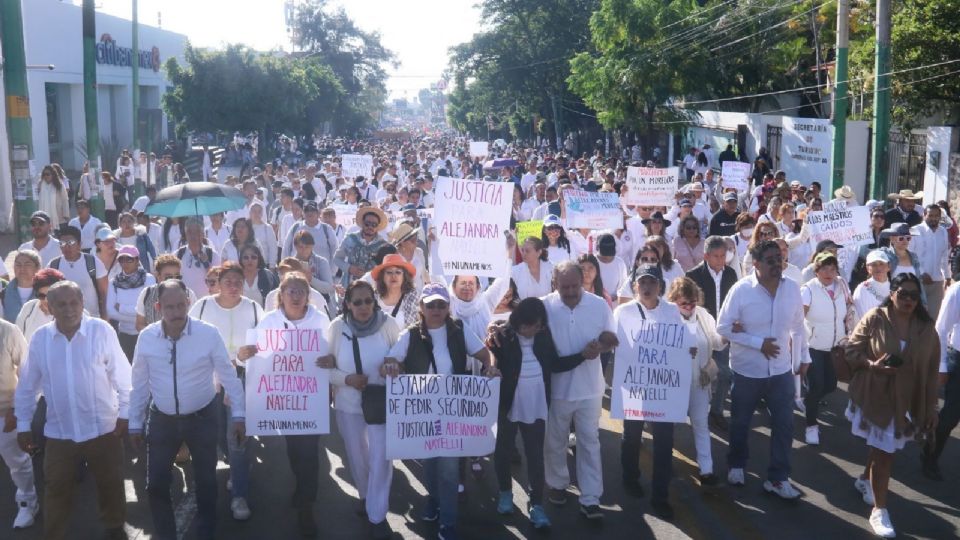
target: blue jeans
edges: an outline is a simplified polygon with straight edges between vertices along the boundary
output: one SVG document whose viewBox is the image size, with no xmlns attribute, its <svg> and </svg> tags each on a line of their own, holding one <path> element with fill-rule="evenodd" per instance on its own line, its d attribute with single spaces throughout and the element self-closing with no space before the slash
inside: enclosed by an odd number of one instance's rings
<svg viewBox="0 0 960 540">
<path fill-rule="evenodd" d="M 430 509 L 439 508 L 439 523 L 443 526 L 456 526 L 458 507 L 459 458 L 453 457 L 440 457 L 423 460 L 423 466 L 425 471 L 426 485 L 429 494 L 427 504 Z"/>
<path fill-rule="evenodd" d="M 193 469 L 198 513 L 198 538 L 213 539 L 215 535 L 217 490 L 216 477 L 218 422 L 216 400 L 194 413 L 178 417 L 166 415 L 154 409 L 150 411 L 147 434 L 147 469 L 149 504 L 154 522 L 156 538 L 163 540 L 176 539 L 176 528 L 170 492 L 174 459 L 181 445 L 185 442 L 190 451 Z"/>
<path fill-rule="evenodd" d="M 734 372 L 731 393 L 730 445 L 727 462 L 729 468 L 745 468 L 749 456 L 748 439 L 752 417 L 761 399 L 765 402 L 771 416 L 770 461 L 767 474 L 769 480 L 774 482 L 787 480 L 790 473 L 789 457 L 793 438 L 793 425 L 792 414 L 795 386 L 793 373 L 789 371 L 782 374 L 766 378 L 749 378 Z"/>
<path fill-rule="evenodd" d="M 729 367 L 729 347 L 725 349 L 713 352 L 713 358 L 718 367 L 718 377 L 714 383 L 713 394 L 711 398 L 710 409 L 710 414 L 723 414 L 724 402 L 730 389 L 731 381 L 731 371 Z"/>
</svg>

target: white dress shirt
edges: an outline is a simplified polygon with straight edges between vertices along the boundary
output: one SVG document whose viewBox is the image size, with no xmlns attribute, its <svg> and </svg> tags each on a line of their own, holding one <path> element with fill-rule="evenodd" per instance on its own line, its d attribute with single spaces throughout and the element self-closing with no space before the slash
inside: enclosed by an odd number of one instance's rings
<svg viewBox="0 0 960 540">
<path fill-rule="evenodd" d="M 938 226 L 935 230 L 930 228 L 925 222 L 911 228 L 913 243 L 910 250 L 917 254 L 920 265 L 918 271 L 922 274 L 928 274 L 934 282 L 941 282 L 950 276 L 948 257 L 951 248 L 947 231 L 943 226 Z"/>
<path fill-rule="evenodd" d="M 143 428 L 150 401 L 162 413 L 168 415 L 184 415 L 194 413 L 208 405 L 216 397 L 218 381 L 224 388 L 234 419 L 243 418 L 245 405 L 243 388 L 217 327 L 188 316 L 186 325 L 179 339 L 174 341 L 164 333 L 162 320 L 149 325 L 141 332 L 135 351 L 132 372 L 133 388 L 130 401 L 130 431 L 137 431 Z"/>
<path fill-rule="evenodd" d="M 755 274 L 740 280 L 731 288 L 719 313 L 718 332 L 731 342 L 730 369 L 743 376 L 753 378 L 768 378 L 793 370 L 792 352 L 796 351 L 805 363 L 809 357 L 800 289 L 796 282 L 787 278 L 782 278 L 774 296 L 757 280 Z M 774 338 L 780 350 L 778 355 L 768 360 L 760 350 L 765 338 Z M 733 333 L 733 326 L 738 321 L 744 328 L 743 332 Z"/>
<path fill-rule="evenodd" d="M 524 262 L 519 263 L 511 268 L 511 276 L 517 287 L 518 295 L 520 300 L 533 296 L 538 297 L 546 295 L 550 293 L 552 289 L 552 283 L 553 265 L 547 261 L 540 261 L 540 269 L 538 279 L 534 279 L 531 273 L 529 266 Z"/>
<path fill-rule="evenodd" d="M 559 356 L 568 356 L 581 352 L 591 340 L 596 340 L 604 331 L 616 333 L 612 310 L 604 299 L 593 294 L 583 293 L 580 302 L 572 309 L 564 303 L 556 291 L 542 298 L 547 312 L 548 323 Z M 603 395 L 604 382 L 599 354 L 596 358 L 586 359 L 573 370 L 552 374 L 551 398 L 572 401 L 598 398 Z"/>
<path fill-rule="evenodd" d="M 935 327 L 939 336 L 941 356 L 939 373 L 948 373 L 947 364 L 948 347 L 960 352 L 960 281 L 952 284 L 946 289 Z"/>
<path fill-rule="evenodd" d="M 26 362 L 21 366 L 19 383 L 15 395 L 15 405 L 18 432 L 29 432 L 36 407 L 38 394 L 45 395 L 47 403 L 47 418 L 43 433 L 50 438 L 82 442 L 96 438 L 114 430 L 118 419 L 127 419 L 131 382 L 131 369 L 114 330 L 107 322 L 84 315 L 79 328 L 72 339 L 68 340 L 53 322 L 41 327 L 31 339 Z"/>
</svg>

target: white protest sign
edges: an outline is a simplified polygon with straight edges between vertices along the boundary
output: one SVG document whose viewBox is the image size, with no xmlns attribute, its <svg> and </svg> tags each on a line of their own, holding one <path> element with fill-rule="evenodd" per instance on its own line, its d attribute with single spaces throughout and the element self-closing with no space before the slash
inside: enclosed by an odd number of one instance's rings
<svg viewBox="0 0 960 540">
<path fill-rule="evenodd" d="M 345 154 L 341 156 L 341 171 L 344 177 L 349 178 L 354 178 L 358 176 L 363 176 L 366 178 L 371 178 L 373 167 L 373 156 L 366 154 Z"/>
<path fill-rule="evenodd" d="M 472 141 L 469 148 L 471 157 L 483 157 L 489 155 L 489 143 L 486 141 Z"/>
<path fill-rule="evenodd" d="M 807 214 L 806 221 L 810 234 L 809 241 L 813 246 L 824 240 L 831 240 L 845 247 L 853 247 L 871 243 L 874 241 L 871 230 L 870 211 L 866 206 L 847 207 L 842 205 L 825 206 L 824 211 L 814 211 Z"/>
<path fill-rule="evenodd" d="M 496 439 L 496 425 L 499 407 L 500 379 L 465 375 L 401 375 L 387 380 L 386 459 L 423 459 L 437 457 L 460 457 L 489 455 L 494 450 Z"/>
<path fill-rule="evenodd" d="M 513 182 L 495 182 L 471 180 L 461 180 L 442 176 L 437 178 L 435 193 L 434 217 L 439 256 L 442 262 L 443 275 L 450 276 L 468 274 L 484 277 L 506 277 L 510 270 L 506 256 L 506 233 L 509 229 L 514 187 Z"/>
<path fill-rule="evenodd" d="M 831 176 L 830 160 L 832 153 L 833 128 L 829 119 L 783 117 L 783 124 L 781 144 L 781 168 L 787 173 L 787 178 L 796 179 L 807 185 L 816 180 L 823 182 Z"/>
<path fill-rule="evenodd" d="M 675 201 L 674 197 L 678 189 L 679 183 L 679 167 L 663 168 L 628 167 L 627 171 L 626 182 L 623 187 L 627 188 L 626 195 L 621 190 L 621 200 L 622 204 L 653 206 L 671 206 Z"/>
<path fill-rule="evenodd" d="M 327 207 L 334 209 L 336 213 L 336 221 L 338 225 L 348 228 L 356 224 L 356 214 L 358 210 L 358 206 L 349 204 L 334 204 Z"/>
<path fill-rule="evenodd" d="M 246 368 L 246 434 L 259 436 L 321 434 L 329 433 L 329 371 L 316 366 L 316 357 L 327 354 L 328 346 L 320 329 L 277 329 L 248 330 L 248 343 L 256 343 L 258 354 L 248 360 Z"/>
<path fill-rule="evenodd" d="M 603 229 L 623 229 L 623 214 L 617 193 L 611 192 L 589 192 L 581 190 L 565 190 L 563 194 L 564 200 L 566 228 Z"/>
<path fill-rule="evenodd" d="M 686 422 L 692 376 L 692 361 L 689 348 L 696 342 L 686 331 L 686 327 L 677 314 L 675 320 L 661 322 L 643 319 L 638 313 L 629 317 L 621 313 L 617 336 L 621 344 L 617 347 L 612 385 L 611 418 L 665 422 Z M 621 306 L 622 310 L 638 311 L 636 304 L 631 303 Z M 624 320 L 628 321 L 628 328 L 624 328 Z"/>
<path fill-rule="evenodd" d="M 743 192 L 748 190 L 750 185 L 752 166 L 750 163 L 745 163 L 737 161 L 727 160 L 722 165 L 722 178 L 723 186 L 727 188 L 734 188 L 739 192 Z"/>
</svg>

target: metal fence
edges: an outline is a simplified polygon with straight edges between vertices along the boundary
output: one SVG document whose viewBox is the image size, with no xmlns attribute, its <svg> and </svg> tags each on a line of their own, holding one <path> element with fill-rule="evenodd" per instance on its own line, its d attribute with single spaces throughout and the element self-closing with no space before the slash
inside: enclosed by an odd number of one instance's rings
<svg viewBox="0 0 960 540">
<path fill-rule="evenodd" d="M 780 168 L 781 154 L 782 127 L 769 125 L 767 126 L 766 141 L 766 145 L 765 146 L 772 159 L 773 163 L 768 164 L 773 172 Z"/>
<path fill-rule="evenodd" d="M 927 137 L 926 133 L 903 133 L 896 131 L 891 131 L 889 135 L 888 154 L 887 193 L 893 193 L 903 189 L 909 189 L 915 192 L 922 191 L 923 185 L 926 161 Z"/>
</svg>

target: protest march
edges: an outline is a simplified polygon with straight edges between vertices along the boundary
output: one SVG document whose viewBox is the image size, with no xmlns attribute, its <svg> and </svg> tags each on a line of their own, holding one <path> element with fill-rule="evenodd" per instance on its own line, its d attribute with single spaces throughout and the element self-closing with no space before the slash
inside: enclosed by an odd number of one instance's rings
<svg viewBox="0 0 960 540">
<path fill-rule="evenodd" d="M 819 179 L 789 177 L 781 170 L 755 175 L 754 164 L 727 160 L 701 174 L 623 153 L 586 155 L 514 143 L 499 146 L 451 133 L 428 139 L 316 139 L 317 159 L 296 163 L 280 157 L 223 178 L 177 179 L 163 161 L 155 164 L 139 198 L 116 191 L 102 220 L 56 167 L 43 167 L 41 190 L 63 190 L 72 209 L 58 212 L 43 196 L 30 219 L 32 237 L 8 257 L 2 297 L 4 354 L 0 359 L 0 409 L 7 417 L 1 453 L 17 486 L 17 528 L 29 527 L 43 508 L 45 538 L 69 538 L 70 499 L 52 492 L 77 472 L 57 462 L 80 454 L 96 479 L 102 525 L 120 539 L 124 525 L 122 454 L 139 456 L 146 465 L 153 529 L 158 538 L 177 537 L 170 497 L 171 468 L 191 463 L 198 538 L 217 538 L 217 512 L 243 523 L 259 510 L 250 479 L 264 472 L 249 450 L 258 441 L 282 441 L 295 484 L 292 499 L 298 529 L 306 538 L 320 534 L 316 508 L 320 454 L 332 438 L 342 438 L 346 471 L 372 538 L 388 538 L 392 478 L 400 462 L 423 468 L 427 497 L 417 503 L 416 518 L 439 523 L 438 538 L 458 538 L 458 501 L 487 506 L 500 517 L 520 512 L 535 530 L 547 531 L 563 510 L 593 521 L 620 519 L 606 509 L 603 469 L 616 468 L 628 497 L 649 497 L 652 512 L 662 520 L 674 520 L 671 486 L 675 448 L 694 455 L 699 490 L 752 484 L 774 497 L 790 501 L 803 497 L 790 470 L 797 446 L 817 449 L 823 442 L 851 436 L 861 447 L 863 473 L 843 480 L 865 503 L 861 510 L 879 536 L 893 529 L 887 507 L 892 457 L 908 445 L 920 445 L 924 482 L 940 481 L 957 464 L 939 460 L 960 417 L 956 350 L 960 348 L 958 225 L 945 202 L 905 189 L 871 201 L 847 186 L 828 191 Z M 622 422 L 617 462 L 602 459 L 601 419 Z M 464 486 L 489 469 L 500 489 L 492 500 Z M 824 398 L 846 391 L 844 418 L 825 418 Z M 769 417 L 769 437 L 761 448 L 749 437 L 753 418 Z M 229 468 L 228 502 L 219 507 L 214 471 Z M 81 179 L 97 193 L 114 180 L 110 171 Z M 511 474 L 522 463 L 524 501 L 515 501 Z M 644 430 L 653 440 L 651 471 L 640 460 Z M 45 496 L 37 495 L 35 456 L 44 462 Z M 722 460 L 710 440 L 720 435 L 728 445 Z M 197 198 L 187 213 L 175 209 L 188 196 Z M 673 436 L 689 431 L 692 449 Z"/>
</svg>

